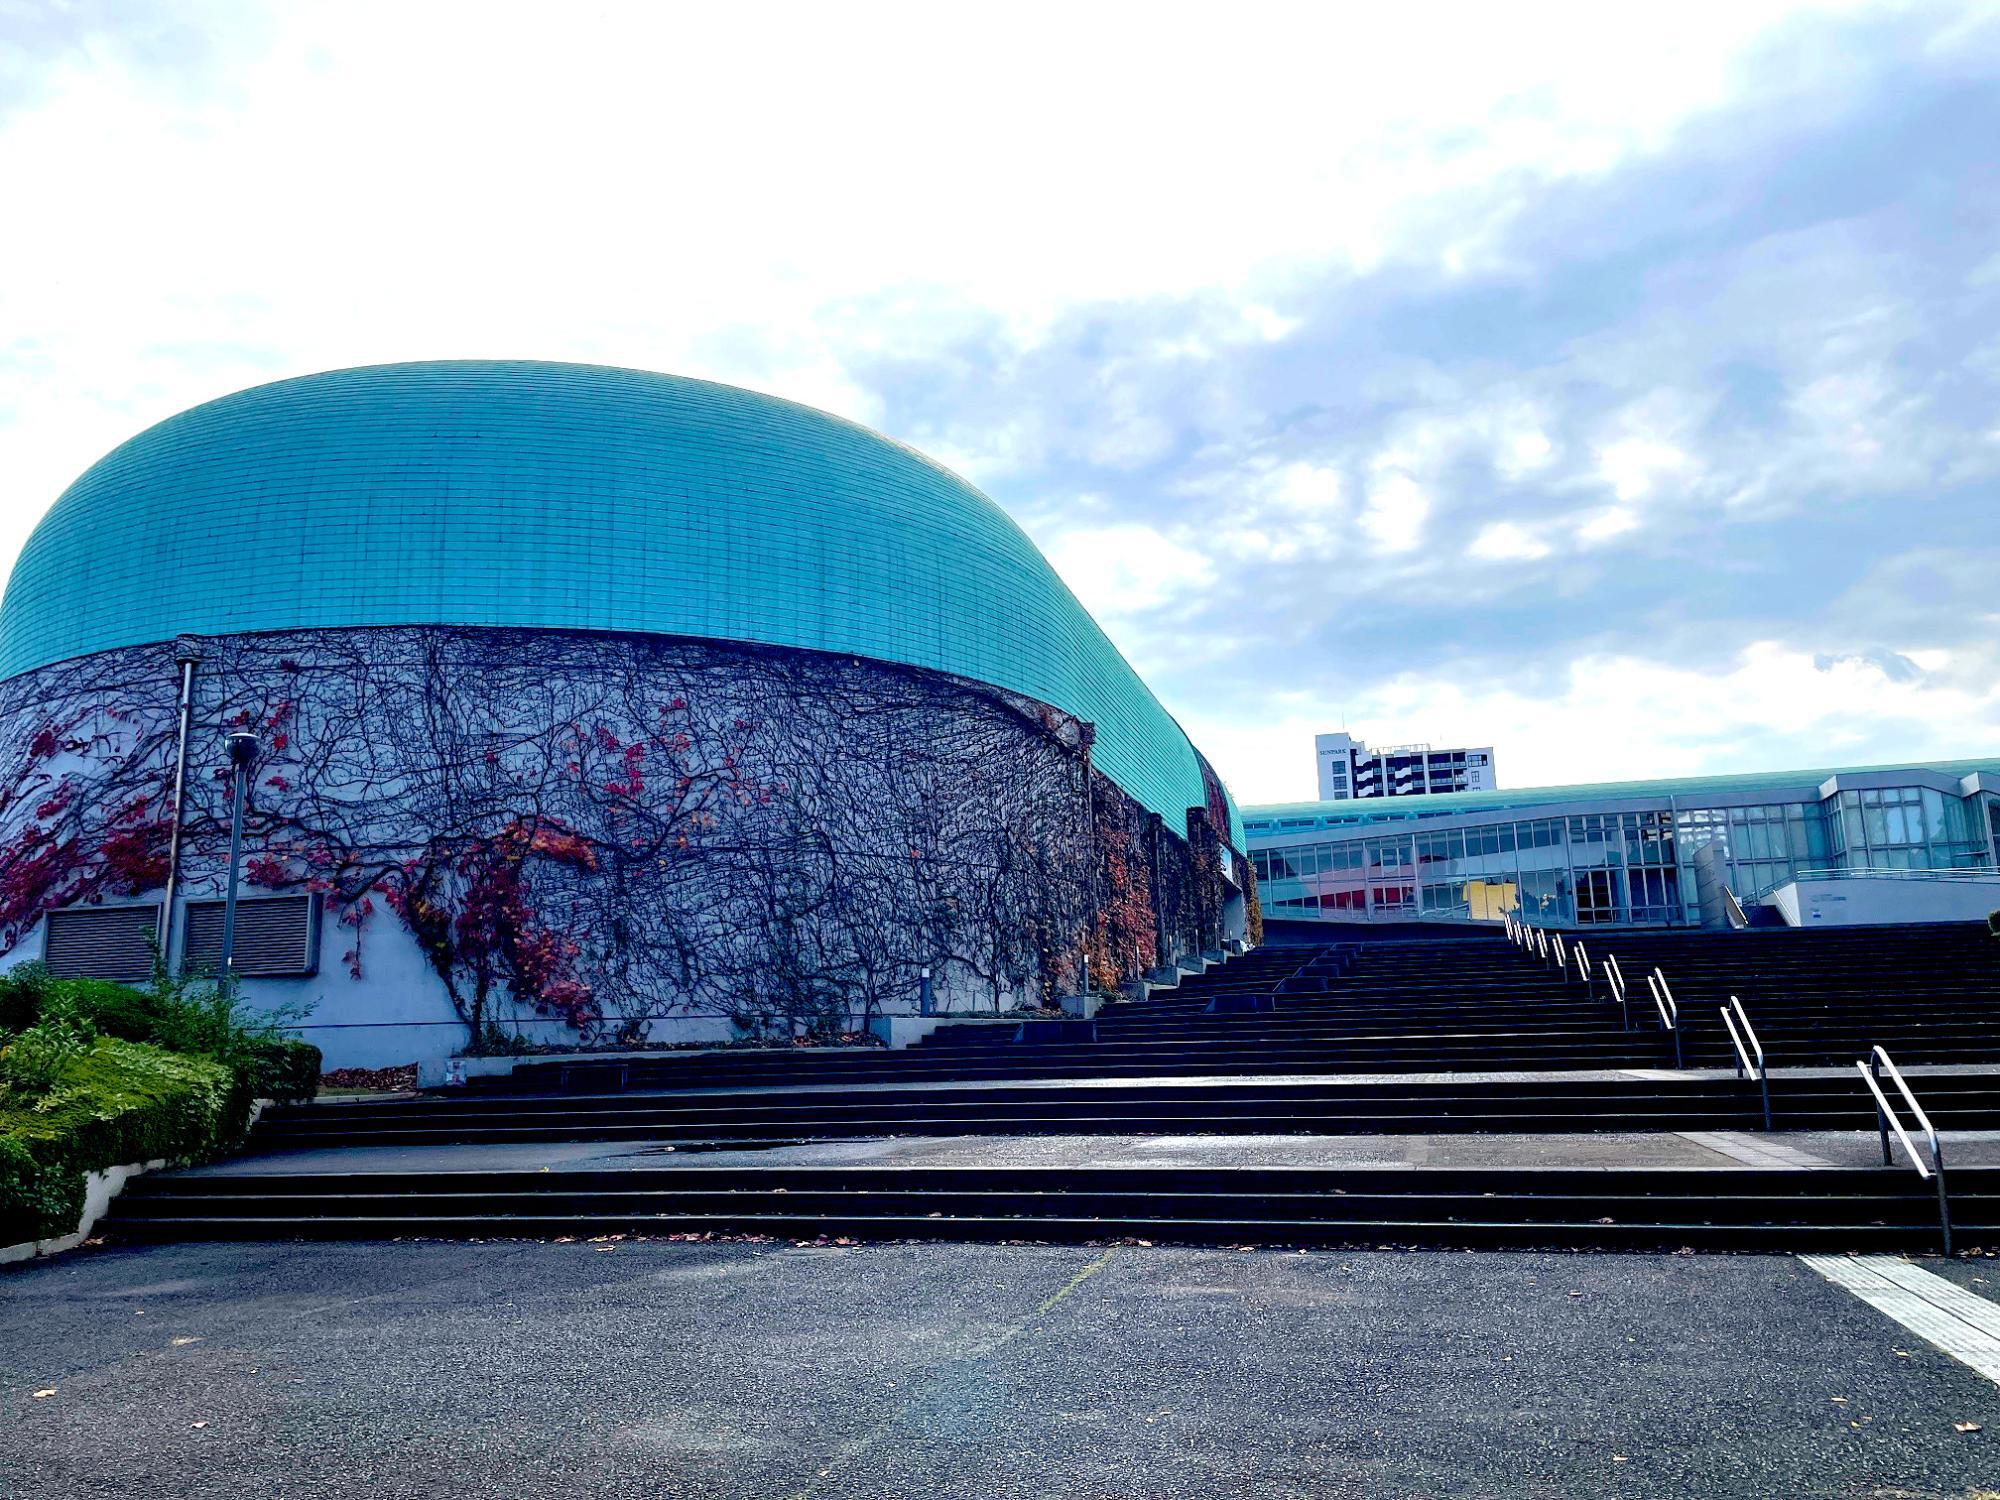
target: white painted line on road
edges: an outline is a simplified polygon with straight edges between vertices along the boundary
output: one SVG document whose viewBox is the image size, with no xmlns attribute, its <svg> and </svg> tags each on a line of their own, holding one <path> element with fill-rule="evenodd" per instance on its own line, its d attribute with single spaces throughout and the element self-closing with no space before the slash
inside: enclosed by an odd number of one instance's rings
<svg viewBox="0 0 2000 1500">
<path fill-rule="evenodd" d="M 1798 1257 L 1812 1269 L 1987 1378 L 2000 1383 L 2000 1307 L 1927 1270 L 1893 1256 L 1847 1256 L 1804 1254 Z"/>
</svg>

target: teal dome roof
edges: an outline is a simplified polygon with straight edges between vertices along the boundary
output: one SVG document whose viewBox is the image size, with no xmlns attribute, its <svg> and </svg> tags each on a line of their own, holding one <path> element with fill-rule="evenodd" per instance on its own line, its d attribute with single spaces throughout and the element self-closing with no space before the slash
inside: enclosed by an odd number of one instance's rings
<svg viewBox="0 0 2000 1500">
<path fill-rule="evenodd" d="M 436 624 L 662 633 L 840 652 L 954 673 L 1042 699 L 1097 725 L 1096 764 L 1174 828 L 1205 798 L 1197 758 L 1186 737 L 1024 534 L 991 500 L 919 453 L 829 414 L 739 388 L 634 370 L 534 362 L 446 361 L 367 367 L 277 381 L 198 406 L 144 431 L 104 457 L 67 489 L 28 540 L 0 603 L 0 678 L 90 653 L 175 638 L 309 628 Z"/>
</svg>

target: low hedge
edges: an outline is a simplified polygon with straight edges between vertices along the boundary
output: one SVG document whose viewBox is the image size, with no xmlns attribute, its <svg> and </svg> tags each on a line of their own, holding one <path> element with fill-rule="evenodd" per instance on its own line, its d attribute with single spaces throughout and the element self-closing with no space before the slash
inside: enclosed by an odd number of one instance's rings
<svg viewBox="0 0 2000 1500">
<path fill-rule="evenodd" d="M 244 1136 L 253 1095 L 241 1076 L 217 1061 L 167 1052 L 154 1046 L 101 1035 L 84 1054 L 67 1062 L 52 1091 L 37 1099 L 0 1094 L 0 1246 L 73 1232 L 83 1209 L 87 1171 L 155 1159 L 202 1160 L 234 1148 Z"/>
<path fill-rule="evenodd" d="M 234 1069 L 251 1095 L 287 1103 L 311 1100 L 318 1090 L 323 1055 L 313 1044 L 272 1034 L 270 1027 L 212 991 L 189 986 L 145 989 L 109 981 L 55 978 L 35 964 L 0 975 L 0 1046 L 10 1033 L 25 1031 L 55 1009 L 75 1017 L 99 1034 L 158 1047 L 173 1053 L 212 1058 Z"/>
</svg>

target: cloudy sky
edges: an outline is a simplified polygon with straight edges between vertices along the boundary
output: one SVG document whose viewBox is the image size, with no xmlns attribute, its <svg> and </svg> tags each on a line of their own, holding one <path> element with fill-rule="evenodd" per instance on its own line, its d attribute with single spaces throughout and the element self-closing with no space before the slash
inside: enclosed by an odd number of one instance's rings
<svg viewBox="0 0 2000 1500">
<path fill-rule="evenodd" d="M 140 426 L 247 383 L 348 364 L 443 356 L 549 357 L 649 367 L 743 383 L 832 409 L 928 450 L 993 495 L 1026 526 L 1246 802 L 1310 796 L 1313 732 L 1343 726 L 1378 742 L 1494 743 L 1504 785 L 2000 753 L 2000 8 L 1947 5 L 1215 6 L 750 7 L 116 3 L 0 3 L 0 562 L 77 472 Z"/>
</svg>

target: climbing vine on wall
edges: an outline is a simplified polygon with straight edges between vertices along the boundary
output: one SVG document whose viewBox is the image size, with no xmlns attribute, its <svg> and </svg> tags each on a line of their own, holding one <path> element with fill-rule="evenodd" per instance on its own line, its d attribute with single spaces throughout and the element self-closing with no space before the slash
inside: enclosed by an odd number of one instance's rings
<svg viewBox="0 0 2000 1500">
<path fill-rule="evenodd" d="M 638 1038 L 662 1016 L 725 1013 L 753 1032 L 834 1030 L 914 997 L 923 967 L 949 1002 L 990 1008 L 1047 998 L 1073 984 L 1083 952 L 1107 984 L 1156 963 L 1161 929 L 1171 954 L 1202 945 L 1220 899 L 1192 844 L 1156 821 L 1088 764 L 1089 726 L 1044 704 L 959 679 L 840 656 L 636 637 L 448 628 L 393 628 L 191 640 L 58 664 L 0 686 L 0 941 L 9 946 L 50 906 L 156 889 L 165 872 L 179 654 L 197 656 L 190 776 L 184 818 L 184 877 L 190 894 L 217 894 L 226 857 L 228 792 L 219 743 L 232 728 L 256 732 L 261 748 L 249 785 L 245 877 L 261 889 L 322 893 L 346 934 L 345 971 L 365 975 L 366 929 L 385 912 L 410 932 L 477 1045 L 537 1019 L 575 1035 Z"/>
</svg>

